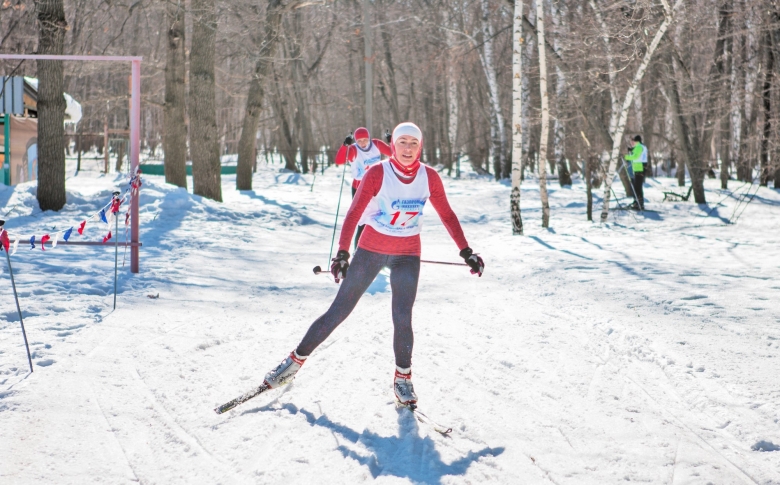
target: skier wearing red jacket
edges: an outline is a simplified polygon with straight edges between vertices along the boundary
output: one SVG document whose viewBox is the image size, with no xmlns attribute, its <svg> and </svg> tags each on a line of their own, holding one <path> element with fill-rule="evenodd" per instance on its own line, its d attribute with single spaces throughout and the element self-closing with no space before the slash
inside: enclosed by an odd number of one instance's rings
<svg viewBox="0 0 780 485">
<path fill-rule="evenodd" d="M 352 186 L 352 197 L 354 198 L 361 181 L 370 167 L 381 161 L 382 154 L 387 157 L 391 156 L 391 147 L 384 142 L 378 139 L 371 139 L 368 129 L 361 127 L 354 131 L 354 137 L 351 135 L 346 138 L 342 146 L 337 153 L 335 163 L 339 165 L 349 162 L 351 165 L 351 170 L 353 179 Z M 360 224 L 358 227 L 355 239 L 355 245 L 356 247 L 363 231 L 364 225 Z"/>
<path fill-rule="evenodd" d="M 420 267 L 421 244 L 420 239 L 424 205 L 430 200 L 460 251 L 460 255 L 471 268 L 471 273 L 481 276 L 484 269 L 484 262 L 468 245 L 458 220 L 448 203 L 441 179 L 436 171 L 420 162 L 423 141 L 421 131 L 415 124 L 406 122 L 397 126 L 392 134 L 392 158 L 377 165 L 365 174 L 343 224 L 337 255 L 332 261 L 331 271 L 336 282 L 343 280 L 336 297 L 327 312 L 315 320 L 298 346 L 288 357 L 266 375 L 264 382 L 269 388 L 276 388 L 290 383 L 307 358 L 349 315 L 382 268 L 389 267 L 392 296 L 392 316 L 394 327 L 394 349 L 396 366 L 393 385 L 396 398 L 403 405 L 416 404 L 417 398 L 411 380 L 411 366 L 413 342 L 412 309 L 416 296 Z M 348 249 L 352 235 L 359 222 L 368 226 L 360 240 L 351 265 Z"/>
</svg>

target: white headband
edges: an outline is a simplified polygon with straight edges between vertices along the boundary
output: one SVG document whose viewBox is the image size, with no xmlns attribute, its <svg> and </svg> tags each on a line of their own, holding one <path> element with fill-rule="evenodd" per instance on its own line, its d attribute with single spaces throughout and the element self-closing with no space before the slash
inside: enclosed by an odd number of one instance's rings
<svg viewBox="0 0 780 485">
<path fill-rule="evenodd" d="M 398 125 L 394 130 L 392 135 L 392 139 L 395 140 L 401 136 L 405 135 L 412 136 L 422 143 L 422 133 L 419 127 L 413 123 L 409 122 L 405 122 Z"/>
</svg>

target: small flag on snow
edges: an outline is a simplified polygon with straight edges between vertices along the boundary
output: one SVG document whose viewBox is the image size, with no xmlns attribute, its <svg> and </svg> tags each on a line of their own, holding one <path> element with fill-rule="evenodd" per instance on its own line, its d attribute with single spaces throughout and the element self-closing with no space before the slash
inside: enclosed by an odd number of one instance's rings
<svg viewBox="0 0 780 485">
<path fill-rule="evenodd" d="M 69 239 L 73 230 L 73 227 L 72 227 L 65 231 L 65 232 L 63 236 L 63 240 L 67 242 Z"/>
<path fill-rule="evenodd" d="M 35 249 L 35 236 L 33 235 L 30 239 L 31 249 Z"/>
<path fill-rule="evenodd" d="M 57 233 L 55 233 L 53 238 L 52 239 L 52 249 L 56 248 L 57 245 L 59 240 L 60 234 L 58 231 Z"/>
<path fill-rule="evenodd" d="M 107 219 L 106 218 L 106 214 L 105 207 L 103 210 L 102 208 L 99 214 L 101 219 L 104 223 L 108 223 Z"/>
<path fill-rule="evenodd" d="M 112 235 L 110 231 L 109 231 L 107 235 L 103 238 L 103 242 L 104 244 L 109 240 L 111 239 Z"/>
<path fill-rule="evenodd" d="M 14 255 L 16 252 L 18 248 L 19 243 L 21 239 L 17 236 L 15 236 L 15 240 L 13 244 L 12 249 L 10 253 L 10 255 Z"/>
<path fill-rule="evenodd" d="M 84 220 L 79 226 L 78 230 L 77 231 L 79 235 L 83 235 L 83 232 L 87 223 L 87 220 Z"/>
<path fill-rule="evenodd" d="M 45 235 L 41 237 L 41 241 L 40 242 L 42 251 L 45 251 L 45 243 L 51 239 L 49 234 L 45 234 Z"/>
</svg>

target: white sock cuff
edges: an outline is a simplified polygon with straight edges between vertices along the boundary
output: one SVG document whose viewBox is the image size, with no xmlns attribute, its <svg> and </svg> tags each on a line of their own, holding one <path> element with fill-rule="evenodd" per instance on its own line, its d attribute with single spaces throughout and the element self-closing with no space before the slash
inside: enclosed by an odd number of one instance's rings
<svg viewBox="0 0 780 485">
<path fill-rule="evenodd" d="M 294 350 L 293 353 L 296 358 L 300 360 L 305 360 L 309 357 L 307 356 L 302 356 L 297 353 L 297 350 Z"/>
<path fill-rule="evenodd" d="M 399 373 L 407 375 L 411 373 L 411 367 L 407 368 L 402 368 L 398 366 L 396 366 L 396 368 Z"/>
</svg>

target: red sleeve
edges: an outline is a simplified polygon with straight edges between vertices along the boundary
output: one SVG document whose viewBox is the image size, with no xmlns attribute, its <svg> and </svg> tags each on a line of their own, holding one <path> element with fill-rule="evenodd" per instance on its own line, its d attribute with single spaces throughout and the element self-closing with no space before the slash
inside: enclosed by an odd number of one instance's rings
<svg viewBox="0 0 780 485">
<path fill-rule="evenodd" d="M 373 197 L 376 196 L 381 188 L 383 179 L 383 169 L 378 165 L 367 171 L 360 184 L 343 223 L 339 241 L 339 250 L 349 250 L 354 233 L 360 219 L 366 207 Z"/>
<path fill-rule="evenodd" d="M 335 164 L 337 165 L 341 165 L 345 163 L 346 161 L 346 157 L 347 147 L 343 145 L 342 145 L 337 152 L 335 159 Z"/>
<path fill-rule="evenodd" d="M 372 139 L 372 142 L 376 145 L 380 152 L 382 154 L 388 157 L 392 156 L 392 154 L 391 149 L 389 145 L 383 141 L 378 139 Z"/>
<path fill-rule="evenodd" d="M 448 232 L 457 245 L 459 250 L 466 248 L 468 244 L 457 217 L 450 206 L 440 177 L 437 171 L 430 167 L 425 167 L 427 171 L 430 196 L 430 200 L 440 217 Z"/>
<path fill-rule="evenodd" d="M 338 151 L 336 157 L 335 161 L 336 165 L 340 165 L 346 162 L 352 162 L 355 158 L 357 153 L 354 145 L 346 146 L 342 145 Z"/>
</svg>

